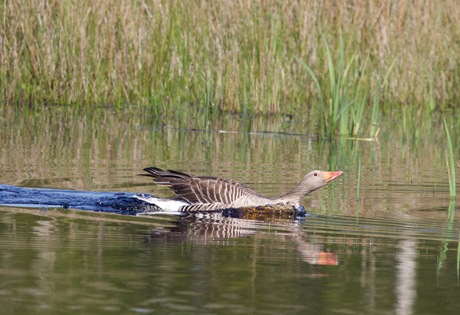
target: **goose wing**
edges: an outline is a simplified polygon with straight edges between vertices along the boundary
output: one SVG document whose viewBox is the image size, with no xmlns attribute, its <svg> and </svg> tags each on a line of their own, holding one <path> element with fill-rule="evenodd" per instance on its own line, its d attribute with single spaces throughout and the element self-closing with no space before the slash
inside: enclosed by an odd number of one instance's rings
<svg viewBox="0 0 460 315">
<path fill-rule="evenodd" d="M 248 187 L 238 182 L 220 177 L 201 176 L 197 176 L 173 170 L 164 170 L 154 167 L 143 169 L 148 173 L 141 175 L 152 177 L 154 182 L 159 185 L 169 187 L 179 196 L 191 204 L 213 204 L 230 205 L 239 198 L 245 195 L 257 195 L 257 193 Z"/>
</svg>

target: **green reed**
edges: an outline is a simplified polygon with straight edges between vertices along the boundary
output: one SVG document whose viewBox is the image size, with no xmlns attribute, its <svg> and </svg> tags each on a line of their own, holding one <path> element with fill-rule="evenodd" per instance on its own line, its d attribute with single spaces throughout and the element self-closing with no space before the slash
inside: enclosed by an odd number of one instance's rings
<svg viewBox="0 0 460 315">
<path fill-rule="evenodd" d="M 359 221 L 360 209 L 360 191 L 361 173 L 361 160 L 358 156 L 358 171 L 357 178 L 356 197 L 356 204 L 355 215 L 357 223 Z"/>
<path fill-rule="evenodd" d="M 308 64 L 296 57 L 295 58 L 303 67 L 307 72 L 313 82 L 318 94 L 322 110 L 321 121 L 321 129 L 323 137 L 330 137 L 337 134 L 342 136 L 357 137 L 361 132 L 367 112 L 365 111 L 368 100 L 368 94 L 363 80 L 364 76 L 359 74 L 366 73 L 367 59 L 360 65 L 355 54 L 348 56 L 349 47 L 345 47 L 345 45 L 342 33 L 340 33 L 339 40 L 339 46 L 333 50 L 337 53 L 334 55 L 328 41 L 323 34 L 323 45 L 327 62 L 327 79 L 320 80 L 313 70 Z M 380 101 L 380 95 L 375 92 L 375 101 L 372 113 L 372 119 L 377 119 L 378 102 Z"/>
<path fill-rule="evenodd" d="M 446 151 L 446 161 L 448 173 L 450 194 L 451 199 L 455 199 L 456 197 L 456 185 L 455 162 L 452 142 L 448 126 L 445 117 L 443 118 L 446 135 L 447 141 L 447 147 L 448 155 Z"/>
<path fill-rule="evenodd" d="M 378 107 L 381 112 L 391 110 L 394 104 L 412 104 L 420 109 L 431 101 L 430 109 L 436 104 L 437 109 L 460 99 L 460 90 L 455 88 L 460 73 L 449 66 L 455 62 L 455 54 L 460 48 L 460 20 L 451 18 L 451 12 L 456 12 L 457 4 L 454 0 L 415 3 L 409 7 L 405 4 L 380 1 L 353 4 L 328 1 L 300 1 L 266 2 L 258 0 L 247 3 L 228 1 L 217 4 L 211 0 L 171 1 L 63 1 L 51 0 L 40 5 L 24 0 L 0 2 L 1 65 L 0 72 L 2 105 L 68 105 L 90 109 L 97 106 L 117 107 L 144 106 L 152 107 L 157 114 L 179 113 L 193 120 L 197 109 L 207 107 L 206 112 L 271 113 L 297 114 L 318 111 L 314 104 L 317 87 L 291 57 L 296 55 L 314 70 L 324 91 L 323 133 L 335 133 L 356 136 L 367 126 L 367 105 L 389 68 L 393 68 L 391 76 L 378 93 L 387 105 Z M 211 96 L 210 103 L 203 97 L 203 91 Z"/>
</svg>

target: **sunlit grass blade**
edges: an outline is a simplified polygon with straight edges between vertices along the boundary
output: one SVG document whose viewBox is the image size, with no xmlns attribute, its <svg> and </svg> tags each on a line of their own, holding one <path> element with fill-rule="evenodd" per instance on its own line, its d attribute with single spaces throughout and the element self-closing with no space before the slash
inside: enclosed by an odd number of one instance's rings
<svg viewBox="0 0 460 315">
<path fill-rule="evenodd" d="M 329 82 L 330 86 L 331 96 L 335 96 L 336 88 L 335 82 L 336 84 L 335 73 L 334 64 L 331 51 L 328 43 L 323 33 L 322 39 L 325 46 L 326 52 L 327 61 L 329 78 Z"/>
<path fill-rule="evenodd" d="M 211 106 L 211 85 L 212 83 L 210 79 L 208 79 L 207 82 L 206 86 L 205 101 L 205 106 L 204 125 L 204 129 L 207 130 L 208 130 L 209 126 L 209 121 Z"/>
<path fill-rule="evenodd" d="M 448 154 L 446 154 L 446 160 L 449 179 L 450 196 L 452 200 L 456 198 L 456 184 L 455 163 L 453 149 L 452 142 L 448 126 L 445 117 L 444 118 L 444 124 L 447 140 L 447 146 Z"/>
<path fill-rule="evenodd" d="M 321 86 L 317 77 L 313 70 L 302 60 L 296 56 L 294 56 L 294 59 L 302 65 L 308 73 L 313 81 L 317 89 L 321 104 L 324 108 L 325 105 L 323 97 L 321 91 Z"/>
<path fill-rule="evenodd" d="M 371 122 L 370 135 L 371 137 L 375 137 L 378 129 L 378 122 L 379 110 L 380 94 L 380 90 L 378 86 L 374 92 L 373 102 L 371 118 Z"/>
</svg>

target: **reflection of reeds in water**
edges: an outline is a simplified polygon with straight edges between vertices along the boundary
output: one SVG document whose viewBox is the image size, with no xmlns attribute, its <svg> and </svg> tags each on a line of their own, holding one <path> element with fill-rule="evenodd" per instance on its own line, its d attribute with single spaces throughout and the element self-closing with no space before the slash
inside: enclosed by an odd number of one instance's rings
<svg viewBox="0 0 460 315">
<path fill-rule="evenodd" d="M 439 280 L 439 276 L 444 265 L 445 261 L 447 258 L 447 254 L 449 250 L 449 244 L 452 243 L 452 239 L 454 220 L 455 208 L 456 204 L 455 199 L 451 199 L 447 212 L 447 215 L 444 234 L 445 234 L 445 238 L 442 242 L 437 264 L 437 270 L 438 282 Z M 457 276 L 459 272 L 460 257 L 457 252 Z M 460 238 L 460 232 L 459 235 Z"/>
<path fill-rule="evenodd" d="M 459 237 L 457 243 L 457 265 L 456 263 L 457 271 L 457 285 L 459 284 L 460 276 L 460 234 L 459 232 Z"/>
<path fill-rule="evenodd" d="M 269 131 L 282 130 L 282 121 L 273 117 L 253 117 L 247 130 L 243 120 L 237 116 L 227 116 L 213 122 L 209 131 L 176 128 L 172 125 L 161 125 L 146 110 L 132 111 L 100 111 L 87 115 L 76 109 L 66 111 L 58 107 L 52 107 L 37 113 L 29 112 L 26 116 L 13 110 L 4 112 L 0 134 L 1 145 L 0 160 L 2 167 L 0 182 L 12 185 L 100 191 L 118 191 L 155 194 L 160 197 L 171 197 L 170 189 L 162 190 L 136 176 L 144 166 L 157 165 L 170 168 L 186 169 L 199 174 L 213 174 L 241 181 L 263 194 L 271 196 L 284 194 L 292 188 L 308 170 L 321 167 L 346 171 L 346 177 L 304 199 L 303 203 L 311 213 L 347 214 L 355 217 L 358 160 L 361 164 L 359 219 L 398 207 L 405 211 L 412 209 L 438 207 L 447 186 L 446 178 L 432 177 L 430 172 L 445 173 L 445 159 L 442 146 L 446 139 L 444 128 L 431 128 L 421 123 L 418 128 L 421 134 L 429 135 L 411 143 L 399 141 L 401 131 L 394 120 L 380 122 L 383 132 L 381 147 L 377 148 L 373 143 L 342 140 L 332 141 L 318 141 L 315 135 L 297 135 L 277 133 L 257 133 L 252 131 Z M 409 196 L 403 198 L 398 189 L 388 185 L 389 180 L 407 185 Z M 416 194 L 415 189 L 421 189 L 423 196 Z M 435 197 L 428 195 L 428 191 L 433 191 Z M 219 127 L 229 132 L 219 132 Z M 294 129 L 300 125 L 293 123 Z M 455 146 L 455 136 L 451 142 Z"/>
<path fill-rule="evenodd" d="M 356 197 L 356 210 L 355 214 L 357 222 L 359 219 L 360 199 L 360 192 L 361 174 L 361 161 L 359 157 L 358 159 L 358 173 L 357 178 Z"/>
<path fill-rule="evenodd" d="M 449 232 L 451 232 L 454 220 L 456 201 L 456 190 L 455 167 L 455 163 L 454 159 L 452 143 L 449 130 L 445 118 L 444 119 L 444 124 L 447 138 L 448 154 L 446 154 L 446 161 L 449 179 L 449 183 L 450 195 L 451 198 L 447 213 L 447 227 Z M 445 259 L 448 248 L 448 242 L 446 241 L 443 245 L 441 254 L 440 255 L 438 273 Z M 459 273 L 459 255 L 457 252 L 457 277 Z"/>
</svg>

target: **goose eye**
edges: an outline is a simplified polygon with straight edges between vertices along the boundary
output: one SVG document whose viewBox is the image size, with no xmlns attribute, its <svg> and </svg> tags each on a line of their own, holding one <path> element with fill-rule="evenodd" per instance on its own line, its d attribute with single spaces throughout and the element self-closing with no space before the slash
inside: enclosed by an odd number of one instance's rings
<svg viewBox="0 0 460 315">
<path fill-rule="evenodd" d="M 314 172 L 314 176 L 317 176 L 319 174 L 315 173 Z"/>
</svg>

